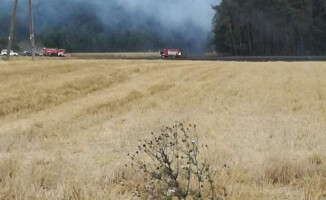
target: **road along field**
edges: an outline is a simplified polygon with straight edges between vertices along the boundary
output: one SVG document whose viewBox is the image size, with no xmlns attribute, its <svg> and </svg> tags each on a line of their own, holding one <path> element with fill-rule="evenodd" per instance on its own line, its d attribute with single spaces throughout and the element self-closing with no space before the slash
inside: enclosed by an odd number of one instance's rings
<svg viewBox="0 0 326 200">
<path fill-rule="evenodd" d="M 127 153 L 134 150 L 140 139 L 148 137 L 150 132 L 154 132 L 167 125 L 173 125 L 175 121 L 191 123 L 196 123 L 201 142 L 209 146 L 212 165 L 219 170 L 216 187 L 227 194 L 228 200 L 248 199 L 252 200 L 265 199 L 311 199 L 325 200 L 326 194 L 326 62 L 268 62 L 262 63 L 230 62 L 117 60 L 39 60 L 35 62 L 18 60 L 8 62 L 0 61 L 0 199 L 132 199 L 131 191 L 121 185 L 119 178 L 123 172 L 128 180 L 138 176 L 130 174 L 123 166 L 128 161 Z"/>
</svg>

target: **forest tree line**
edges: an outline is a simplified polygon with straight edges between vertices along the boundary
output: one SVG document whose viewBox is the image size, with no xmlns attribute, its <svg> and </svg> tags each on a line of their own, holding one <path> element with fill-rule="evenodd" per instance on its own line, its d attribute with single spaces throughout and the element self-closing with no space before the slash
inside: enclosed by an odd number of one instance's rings
<svg viewBox="0 0 326 200">
<path fill-rule="evenodd" d="M 287 55 L 326 55 L 326 0 L 222 0 L 221 4 L 213 7 L 216 13 L 213 20 L 213 31 L 215 35 L 213 42 L 217 51 L 232 55 L 243 55 L 247 56 L 260 55 L 272 56 Z"/>
</svg>

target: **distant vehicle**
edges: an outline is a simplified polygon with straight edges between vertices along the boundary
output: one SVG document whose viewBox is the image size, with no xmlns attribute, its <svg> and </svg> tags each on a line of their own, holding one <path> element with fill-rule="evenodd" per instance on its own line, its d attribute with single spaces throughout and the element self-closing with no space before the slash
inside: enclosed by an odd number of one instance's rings
<svg viewBox="0 0 326 200">
<path fill-rule="evenodd" d="M 185 55 L 181 50 L 177 49 L 164 49 L 160 50 L 160 56 L 163 58 L 184 58 L 186 57 L 186 53 Z"/>
<path fill-rule="evenodd" d="M 42 53 L 44 57 L 45 56 L 53 56 L 62 57 L 66 57 L 66 50 L 64 49 L 48 48 L 44 48 Z"/>
<path fill-rule="evenodd" d="M 25 56 L 32 56 L 32 52 L 26 51 L 24 51 L 22 55 Z M 39 53 L 36 53 L 35 51 L 34 55 L 37 56 L 43 56 Z"/>
<path fill-rule="evenodd" d="M 3 49 L 0 54 L 2 56 L 7 56 L 7 50 L 5 49 Z M 14 51 L 10 50 L 10 56 L 18 56 L 18 53 L 12 52 Z"/>
</svg>

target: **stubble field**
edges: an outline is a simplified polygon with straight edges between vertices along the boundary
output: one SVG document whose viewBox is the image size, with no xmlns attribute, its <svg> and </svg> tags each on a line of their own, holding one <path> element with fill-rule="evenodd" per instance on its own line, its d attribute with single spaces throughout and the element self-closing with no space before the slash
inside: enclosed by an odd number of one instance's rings
<svg viewBox="0 0 326 200">
<path fill-rule="evenodd" d="M 17 60 L 9 62 L 0 61 L 0 199 L 132 199 L 129 189 L 120 184 L 120 177 L 123 172 L 129 178 L 136 178 L 123 167 L 128 160 L 126 154 L 136 148 L 138 140 L 148 136 L 150 132 L 158 130 L 162 127 L 179 122 L 196 123 L 202 143 L 209 144 L 212 163 L 220 172 L 216 177 L 218 183 L 217 187 L 226 188 L 228 200 L 248 199 L 252 200 L 265 199 L 301 199 L 322 200 L 326 198 L 326 62 L 272 62 L 268 63 L 232 62 L 117 60 L 39 60 L 35 62 Z"/>
</svg>

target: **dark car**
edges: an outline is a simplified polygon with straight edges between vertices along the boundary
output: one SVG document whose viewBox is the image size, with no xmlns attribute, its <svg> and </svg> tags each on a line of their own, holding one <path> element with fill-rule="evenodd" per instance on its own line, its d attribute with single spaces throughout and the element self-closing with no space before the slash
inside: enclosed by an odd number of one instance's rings
<svg viewBox="0 0 326 200">
<path fill-rule="evenodd" d="M 22 55 L 25 56 L 32 56 L 32 52 L 26 51 L 24 51 Z M 39 53 L 35 53 L 37 52 L 33 53 L 36 55 L 34 56 L 43 56 Z"/>
</svg>

